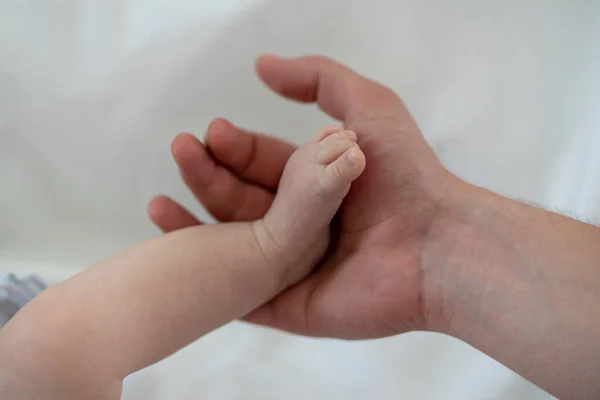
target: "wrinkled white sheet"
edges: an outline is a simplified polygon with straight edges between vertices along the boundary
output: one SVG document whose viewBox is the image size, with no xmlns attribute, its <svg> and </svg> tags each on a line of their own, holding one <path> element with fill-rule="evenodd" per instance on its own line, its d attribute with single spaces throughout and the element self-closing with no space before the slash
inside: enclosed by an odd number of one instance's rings
<svg viewBox="0 0 600 400">
<path fill-rule="evenodd" d="M 565 0 L 448 1 L 254 0 L 175 1 L 153 0 L 86 0 L 0 1 L 0 271 L 35 272 L 56 282 L 127 246 L 158 234 L 145 217 L 145 208 L 152 195 L 160 191 L 181 200 L 201 216 L 206 215 L 183 186 L 169 154 L 169 143 L 177 131 L 192 131 L 200 136 L 212 117 L 225 116 L 238 124 L 301 142 L 327 120 L 313 108 L 284 102 L 265 90 L 253 75 L 252 61 L 260 51 L 290 55 L 321 53 L 341 60 L 364 74 L 387 83 L 401 94 L 439 156 L 452 171 L 473 182 L 505 194 L 587 218 L 600 217 L 600 113 L 596 112 L 600 98 L 600 2 Z M 173 357 L 128 379 L 124 399 L 437 399 L 548 399 L 548 395 L 467 345 L 433 334 L 412 334 L 378 341 L 353 343 L 297 338 L 236 323 L 217 331 Z"/>
</svg>

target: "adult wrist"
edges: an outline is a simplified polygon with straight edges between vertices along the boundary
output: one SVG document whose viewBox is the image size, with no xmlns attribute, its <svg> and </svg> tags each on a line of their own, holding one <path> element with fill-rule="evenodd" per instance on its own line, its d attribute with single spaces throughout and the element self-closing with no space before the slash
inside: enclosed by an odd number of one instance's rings
<svg viewBox="0 0 600 400">
<path fill-rule="evenodd" d="M 476 302 L 480 295 L 479 290 L 483 277 L 482 270 L 487 268 L 485 264 L 492 261 L 487 259 L 484 243 L 478 243 L 481 237 L 476 219 L 488 209 L 495 206 L 496 196 L 486 190 L 472 185 L 455 176 L 451 176 L 444 196 L 440 202 L 425 241 L 421 259 L 423 312 L 428 330 L 447 334 L 451 334 L 462 329 L 462 325 L 469 325 L 469 320 L 473 315 L 472 307 L 476 307 Z"/>
<path fill-rule="evenodd" d="M 600 332 L 597 294 L 600 287 L 600 230 L 596 227 L 503 197 L 458 180 L 444 200 L 442 209 L 429 234 L 422 260 L 424 312 L 430 330 L 448 334 L 468 343 L 560 398 L 599 398 L 600 385 L 588 372 L 600 369 L 600 348 L 596 345 Z"/>
</svg>

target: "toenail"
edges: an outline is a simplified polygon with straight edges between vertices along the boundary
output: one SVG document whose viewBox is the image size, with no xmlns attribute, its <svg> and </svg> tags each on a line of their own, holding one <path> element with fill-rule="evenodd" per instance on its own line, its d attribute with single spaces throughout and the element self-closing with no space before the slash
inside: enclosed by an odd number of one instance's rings
<svg viewBox="0 0 600 400">
<path fill-rule="evenodd" d="M 349 139 L 353 139 L 357 136 L 356 135 L 353 131 L 347 130 L 346 130 L 342 133 L 344 133 L 344 137 Z"/>
<path fill-rule="evenodd" d="M 357 154 L 355 149 L 352 149 L 346 153 L 346 159 L 349 165 L 351 166 L 355 166 L 357 163 Z"/>
</svg>

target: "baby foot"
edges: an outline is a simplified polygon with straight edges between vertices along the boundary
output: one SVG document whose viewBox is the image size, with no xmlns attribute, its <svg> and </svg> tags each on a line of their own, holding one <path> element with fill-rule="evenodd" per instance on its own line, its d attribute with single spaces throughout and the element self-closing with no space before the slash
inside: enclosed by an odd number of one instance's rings
<svg viewBox="0 0 600 400">
<path fill-rule="evenodd" d="M 295 151 L 286 164 L 274 202 L 262 221 L 259 221 L 261 230 L 268 239 L 262 243 L 264 250 L 288 261 L 292 269 L 290 273 L 290 284 L 303 277 L 322 257 L 329 243 L 329 225 L 349 190 L 352 182 L 361 175 L 365 167 L 365 157 L 358 145 L 356 134 L 339 127 L 330 127 L 321 131 L 306 144 Z"/>
</svg>

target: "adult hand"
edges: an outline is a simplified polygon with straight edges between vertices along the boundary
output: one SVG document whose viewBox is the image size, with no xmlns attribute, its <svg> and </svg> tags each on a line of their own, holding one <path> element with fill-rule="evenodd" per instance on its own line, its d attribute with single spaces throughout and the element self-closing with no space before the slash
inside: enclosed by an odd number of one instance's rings
<svg viewBox="0 0 600 400">
<path fill-rule="evenodd" d="M 430 328 L 428 293 L 439 289 L 432 287 L 424 272 L 430 234 L 437 221 L 438 211 L 447 191 L 456 179 L 443 168 L 429 147 L 400 99 L 388 88 L 362 77 L 343 66 L 323 57 L 306 57 L 294 59 L 282 59 L 272 56 L 261 56 L 256 63 L 257 74 L 271 89 L 287 98 L 303 102 L 316 102 L 323 111 L 344 123 L 345 128 L 357 133 L 359 143 L 367 158 L 367 169 L 354 184 L 339 213 L 339 237 L 321 268 L 301 283 L 288 289 L 275 299 L 247 317 L 249 321 L 305 335 L 345 338 L 367 338 L 391 335 L 411 330 Z M 209 212 L 220 221 L 245 221 L 261 218 L 270 206 L 286 161 L 294 150 L 294 146 L 274 138 L 242 130 L 223 120 L 215 120 L 208 129 L 205 146 L 189 134 L 179 135 L 173 143 L 172 151 L 187 185 Z M 150 205 L 149 214 L 156 225 L 166 232 L 200 223 L 181 206 L 166 197 L 157 197 Z"/>
<path fill-rule="evenodd" d="M 321 109 L 343 122 L 347 129 L 355 131 L 367 159 L 367 169 L 353 185 L 339 212 L 339 237 L 320 269 L 247 317 L 250 321 L 306 335 L 357 338 L 381 337 L 415 329 L 428 329 L 447 333 L 469 343 L 560 398 L 600 398 L 600 386 L 596 371 L 600 371 L 600 308 L 600 230 L 594 226 L 510 200 L 464 182 L 446 171 L 439 163 L 396 94 L 330 60 L 316 56 L 285 60 L 265 55 L 257 61 L 257 73 L 269 87 L 285 97 L 304 102 L 317 102 Z M 219 119 L 209 126 L 206 147 L 190 135 L 180 135 L 173 143 L 173 154 L 189 187 L 212 214 L 221 221 L 259 219 L 269 207 L 285 162 L 295 147 L 276 139 L 245 131 Z M 166 232 L 199 223 L 190 213 L 168 198 L 158 197 L 150 205 L 151 219 Z"/>
</svg>

